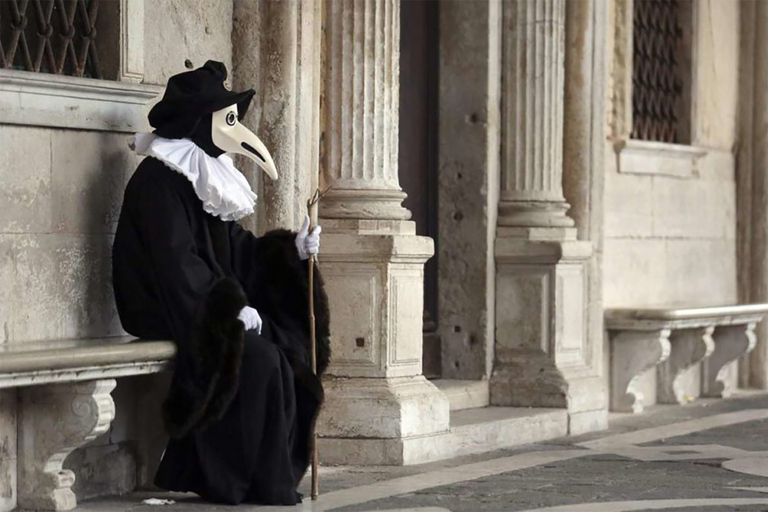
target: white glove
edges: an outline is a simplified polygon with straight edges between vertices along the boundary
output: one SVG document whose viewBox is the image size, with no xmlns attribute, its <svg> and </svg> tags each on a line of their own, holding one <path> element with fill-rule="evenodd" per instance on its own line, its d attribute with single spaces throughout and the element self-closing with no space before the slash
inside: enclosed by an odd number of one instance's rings
<svg viewBox="0 0 768 512">
<path fill-rule="evenodd" d="M 249 306 L 245 306 L 239 313 L 238 318 L 244 324 L 245 330 L 256 330 L 258 334 L 261 334 L 262 326 L 262 320 L 257 310 Z"/>
<path fill-rule="evenodd" d="M 310 219 L 307 214 L 303 225 L 296 237 L 295 241 L 299 256 L 302 261 L 306 260 L 310 257 L 308 256 L 317 254 L 319 250 L 320 236 L 322 230 L 320 226 L 315 226 L 311 234 L 308 233 L 309 229 Z"/>
</svg>

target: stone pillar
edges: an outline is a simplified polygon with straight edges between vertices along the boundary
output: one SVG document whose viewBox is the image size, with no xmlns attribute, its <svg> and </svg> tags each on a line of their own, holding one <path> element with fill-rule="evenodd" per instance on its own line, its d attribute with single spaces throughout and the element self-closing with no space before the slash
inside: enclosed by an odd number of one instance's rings
<svg viewBox="0 0 768 512">
<path fill-rule="evenodd" d="M 741 18 L 741 29 L 740 103 L 740 132 L 737 180 L 737 231 L 739 266 L 739 295 L 742 302 L 768 302 L 768 205 L 766 201 L 768 194 L 768 100 L 768 5 L 759 1 L 740 2 Z M 749 356 L 745 357 L 740 366 L 740 386 L 768 389 L 768 323 L 763 321 L 756 327 L 756 346 Z"/>
<path fill-rule="evenodd" d="M 267 0 L 235 0 L 233 15 L 233 83 L 236 90 L 253 88 L 257 91 L 244 123 L 255 131 L 269 149 L 276 163 L 279 179 L 273 182 L 249 160 L 241 158 L 238 163 L 255 188 L 259 190 L 258 219 L 248 219 L 243 223 L 251 229 L 261 231 L 279 228 L 298 229 L 306 213 L 306 201 L 317 187 L 319 171 L 319 120 L 320 72 L 322 13 L 321 2 L 314 0 L 288 0 L 279 2 Z"/>
<path fill-rule="evenodd" d="M 439 331 L 442 347 L 442 379 L 480 380 L 489 378 L 494 356 L 495 264 L 494 257 L 499 191 L 499 141 L 500 131 L 501 0 L 484 1 L 444 0 L 440 2 L 439 139 L 439 161 L 440 177 L 438 184 L 439 224 L 442 236 L 438 245 Z"/>
<path fill-rule="evenodd" d="M 590 268 L 594 264 L 592 242 L 578 239 L 563 192 L 564 103 L 565 45 L 566 28 L 576 35 L 573 44 L 591 46 L 601 37 L 595 17 L 605 9 L 596 2 L 572 2 L 566 14 L 566 0 L 522 0 L 503 3 L 502 81 L 501 190 L 496 246 L 496 360 L 490 384 L 492 405 L 554 407 L 568 408 L 572 433 L 577 433 L 604 428 L 607 422 L 605 387 L 600 375 L 601 337 L 589 336 L 593 320 L 589 303 L 590 290 Z M 604 103 L 599 97 L 586 117 L 582 117 L 570 129 L 589 129 Z M 578 74 L 584 70 L 583 59 L 591 59 L 591 50 L 571 53 L 568 72 Z M 588 143 L 581 144 L 581 151 L 602 154 L 602 147 Z M 589 77 L 601 85 L 606 78 L 589 66 Z M 576 173 L 586 179 L 596 170 L 579 167 Z M 592 195 L 591 186 L 576 188 Z"/>
<path fill-rule="evenodd" d="M 326 381 L 326 403 L 317 423 L 321 461 L 333 464 L 403 464 L 421 462 L 438 457 L 439 440 L 449 427 L 449 406 L 446 397 L 422 376 L 423 265 L 434 252 L 432 239 L 415 235 L 415 226 L 401 201 L 405 198 L 398 181 L 399 0 L 341 0 L 325 3 L 325 58 L 322 121 L 322 174 L 324 185 L 332 187 L 319 208 L 323 233 L 320 261 L 331 304 L 332 358 Z"/>
<path fill-rule="evenodd" d="M 562 165 L 564 69 L 565 0 L 524 0 L 503 3 L 504 36 L 503 41 L 502 115 L 503 129 L 501 192 L 499 207 L 499 226 L 519 228 L 514 233 L 521 234 L 539 228 L 572 227 L 575 222 L 565 214 L 569 207 L 563 196 L 562 177 Z M 556 236 L 561 239 L 564 233 L 561 229 Z"/>
</svg>

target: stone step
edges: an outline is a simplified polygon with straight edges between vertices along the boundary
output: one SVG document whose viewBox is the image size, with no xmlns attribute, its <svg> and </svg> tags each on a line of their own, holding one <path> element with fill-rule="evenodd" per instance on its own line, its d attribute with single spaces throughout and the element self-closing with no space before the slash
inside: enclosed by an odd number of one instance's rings
<svg viewBox="0 0 768 512">
<path fill-rule="evenodd" d="M 485 380 L 460 380 L 439 379 L 430 381 L 436 386 L 446 395 L 449 401 L 451 411 L 457 411 L 466 409 L 481 408 L 489 405 L 489 383 Z"/>
<path fill-rule="evenodd" d="M 568 429 L 568 416 L 565 409 L 494 407 L 477 408 L 453 411 L 450 418 L 451 430 L 449 435 L 450 457 L 454 457 L 479 453 L 522 445 L 566 436 Z"/>
</svg>

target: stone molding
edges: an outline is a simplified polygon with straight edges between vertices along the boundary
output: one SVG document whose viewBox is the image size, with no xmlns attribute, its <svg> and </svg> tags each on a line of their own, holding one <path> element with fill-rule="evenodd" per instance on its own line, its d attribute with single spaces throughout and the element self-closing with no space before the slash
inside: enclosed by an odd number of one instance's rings
<svg viewBox="0 0 768 512">
<path fill-rule="evenodd" d="M 18 345 L 8 345 L 0 347 L 0 389 L 63 382 L 70 382 L 102 379 L 153 373 L 164 371 L 176 354 L 176 345 L 170 341 L 139 341 L 129 336 L 111 339 L 79 340 L 66 340 Z"/>
<path fill-rule="evenodd" d="M 120 0 L 120 50 L 119 81 L 141 83 L 144 78 L 144 13 L 145 9 L 144 0 Z"/>
<path fill-rule="evenodd" d="M 149 104 L 164 88 L 157 86 L 43 74 L 12 70 L 0 70 L 0 124 L 6 124 L 132 133 L 148 129 L 146 117 Z"/>
<path fill-rule="evenodd" d="M 647 174 L 667 176 L 681 178 L 694 178 L 699 176 L 698 161 L 707 155 L 707 149 L 688 145 L 671 144 L 651 141 L 627 140 L 616 144 L 614 148 L 618 156 L 618 163 L 617 168 L 618 172 L 626 174 Z"/>
<path fill-rule="evenodd" d="M 21 508 L 37 510 L 71 510 L 77 506 L 77 498 L 71 488 L 75 480 L 75 473 L 62 467 L 67 456 L 73 451 L 106 432 L 115 416 L 115 405 L 110 394 L 117 384 L 112 378 L 75 384 L 58 384 L 25 388 L 21 390 L 20 406 L 18 458 L 18 503 Z"/>
<path fill-rule="evenodd" d="M 610 136 L 615 144 L 628 140 L 632 131 L 632 83 L 633 61 L 633 0 L 616 0 L 613 4 L 614 27 L 613 40 L 613 61 L 610 75 L 612 108 L 610 114 Z"/>
</svg>

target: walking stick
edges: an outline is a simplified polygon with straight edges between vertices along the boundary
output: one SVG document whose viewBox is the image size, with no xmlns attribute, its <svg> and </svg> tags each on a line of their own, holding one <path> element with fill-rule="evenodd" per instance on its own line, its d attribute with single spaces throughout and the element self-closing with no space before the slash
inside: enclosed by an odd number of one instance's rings
<svg viewBox="0 0 768 512">
<path fill-rule="evenodd" d="M 314 302 L 314 272 L 316 257 L 314 254 L 310 254 L 308 261 L 309 297 L 310 348 L 311 354 L 311 367 L 312 371 L 316 376 L 317 370 L 316 334 L 315 325 Z M 312 441 L 311 468 L 311 499 L 315 501 L 318 497 L 319 482 L 318 463 L 317 436 L 313 424 Z M 318 188 L 315 192 L 312 197 L 307 203 L 307 208 L 310 219 L 309 233 L 312 232 L 317 224 L 317 206 L 321 198 L 331 187 L 327 187 L 322 193 Z"/>
</svg>

